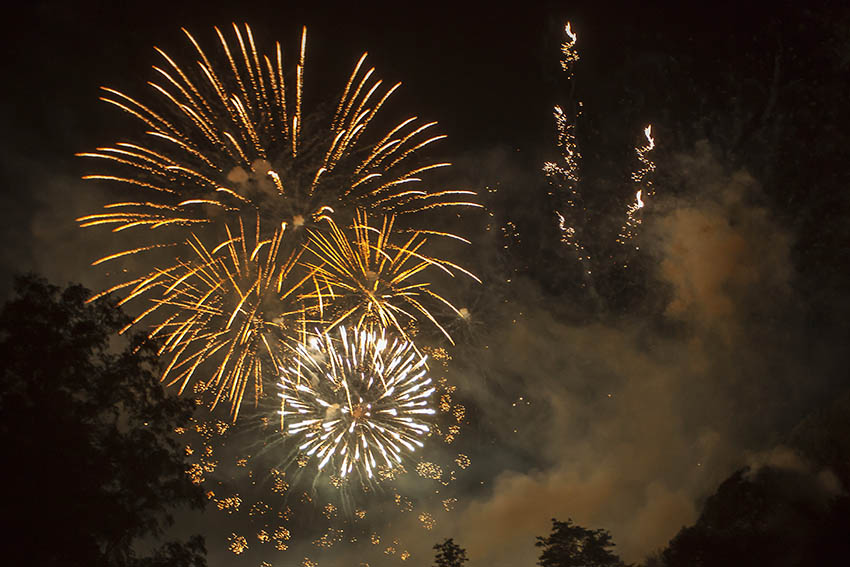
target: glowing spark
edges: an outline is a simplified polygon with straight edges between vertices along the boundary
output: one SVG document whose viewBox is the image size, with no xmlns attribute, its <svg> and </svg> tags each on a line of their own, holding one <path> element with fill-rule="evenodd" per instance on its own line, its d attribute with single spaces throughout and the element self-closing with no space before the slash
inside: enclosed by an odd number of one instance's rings
<svg viewBox="0 0 850 567">
<path fill-rule="evenodd" d="M 372 479 L 379 465 L 394 467 L 423 444 L 422 439 L 431 431 L 426 416 L 436 414 L 429 400 L 436 389 L 427 375 L 426 357 L 417 353 L 412 343 L 370 330 L 356 327 L 349 331 L 341 325 L 336 334 L 324 333 L 316 335 L 317 341 L 308 346 L 302 343 L 295 347 L 293 360 L 282 367 L 280 381 L 281 413 L 285 434 L 297 439 L 299 451 L 318 460 L 318 470 L 327 467 L 342 478 L 355 471 L 364 480 Z"/>
<path fill-rule="evenodd" d="M 323 311 L 327 311 L 330 329 L 346 320 L 355 321 L 357 325 L 376 325 L 386 328 L 392 328 L 405 337 L 404 323 L 422 316 L 431 322 L 451 341 L 451 337 L 426 307 L 427 301 L 434 300 L 448 306 L 457 316 L 462 315 L 450 302 L 430 289 L 430 282 L 420 279 L 426 269 L 437 268 L 454 277 L 454 271 L 459 271 L 477 280 L 474 275 L 448 261 L 427 256 L 421 251 L 428 239 L 416 232 L 400 244 L 392 244 L 394 217 L 385 217 L 381 229 L 369 226 L 365 213 L 358 212 L 356 222 L 348 234 L 331 221 L 329 236 L 317 231 L 311 231 L 308 249 L 315 257 L 315 263 L 308 261 L 307 265 L 315 271 L 316 291 L 304 296 L 318 303 Z M 323 306 L 332 301 L 332 308 L 325 310 Z"/>
<path fill-rule="evenodd" d="M 230 399 L 233 418 L 237 417 L 245 391 L 250 383 L 256 399 L 263 393 L 263 366 L 278 367 L 282 342 L 300 339 L 304 330 L 304 307 L 299 303 L 296 291 L 304 279 L 293 282 L 290 273 L 298 264 L 300 252 L 294 252 L 287 258 L 282 258 L 283 226 L 267 241 L 254 240 L 253 246 L 248 245 L 244 228 L 240 223 L 239 232 L 234 238 L 227 229 L 228 239 L 209 251 L 196 236 L 189 243 L 197 256 L 194 262 L 179 262 L 167 270 L 158 270 L 143 280 L 130 282 L 134 285 L 125 301 L 141 296 L 151 296 L 153 305 L 131 322 L 130 326 L 158 314 L 161 320 L 153 324 L 150 336 L 162 339 L 160 355 L 170 358 L 162 377 L 169 385 L 178 385 L 181 393 L 193 380 L 201 380 L 208 387 L 215 387 L 214 406 L 223 399 Z M 198 372 L 199 368 L 211 370 L 211 374 Z"/>
<path fill-rule="evenodd" d="M 655 148 L 655 142 L 651 132 L 651 124 L 644 129 L 644 134 L 647 144 L 634 148 L 641 166 L 638 170 L 632 173 L 632 180 L 639 188 L 635 196 L 635 202 L 628 207 L 626 213 L 626 220 L 616 241 L 620 244 L 625 244 L 636 236 L 637 229 L 643 221 L 638 214 L 645 206 L 645 199 L 654 196 L 654 188 L 651 180 L 645 178 L 655 170 L 655 163 L 647 156 Z"/>
<path fill-rule="evenodd" d="M 304 27 L 295 59 L 294 80 L 286 84 L 281 44 L 266 52 L 257 47 L 251 27 L 233 24 L 232 31 L 214 28 L 216 53 L 206 51 L 190 32 L 183 30 L 196 55 L 194 64 L 184 66 L 157 47 L 162 63 L 154 68 L 152 103 L 103 86 L 103 99 L 143 123 L 145 142 L 120 142 L 78 155 L 117 171 L 92 174 L 84 178 L 128 185 L 145 193 L 137 198 L 108 204 L 103 212 L 78 218 L 81 226 L 107 226 L 115 232 L 148 227 L 141 243 L 98 260 L 95 264 L 175 246 L 173 257 L 145 274 L 106 290 L 129 292 L 125 300 L 145 298 L 151 303 L 132 323 L 151 322 L 151 336 L 162 340 L 161 356 L 167 357 L 163 380 L 184 390 L 190 383 L 213 389 L 213 405 L 228 399 L 235 420 L 246 391 L 262 396 L 264 369 L 281 365 L 281 343 L 302 339 L 306 323 L 323 325 L 326 313 L 334 313 L 334 325 L 342 323 L 348 315 L 392 325 L 399 315 L 434 319 L 420 301 L 424 298 L 446 301 L 430 290 L 427 282 L 411 283 L 410 278 L 432 265 L 447 272 L 464 271 L 455 265 L 423 254 L 424 234 L 464 239 L 424 227 L 403 246 L 389 245 L 392 220 L 378 243 L 371 243 L 359 219 L 354 248 L 344 249 L 342 227 L 360 215 L 358 208 L 415 219 L 422 210 L 476 206 L 473 192 L 430 188 L 424 179 L 430 171 L 448 166 L 448 162 L 420 162 L 421 150 L 445 137 L 433 133 L 434 123 L 408 117 L 383 132 L 373 132 L 379 111 L 401 84 L 384 85 L 362 55 L 348 78 L 334 113 L 324 124 L 309 113 L 304 95 L 308 32 Z M 347 302 L 371 276 L 374 269 L 374 281 L 392 290 L 379 292 L 371 304 Z M 380 268 L 357 271 L 343 262 L 367 257 Z M 325 250 L 319 242 L 326 221 L 334 228 Z M 257 226 L 250 244 L 244 225 Z M 335 255 L 344 260 L 338 267 L 326 262 Z M 326 255 L 306 253 L 308 244 Z"/>
</svg>

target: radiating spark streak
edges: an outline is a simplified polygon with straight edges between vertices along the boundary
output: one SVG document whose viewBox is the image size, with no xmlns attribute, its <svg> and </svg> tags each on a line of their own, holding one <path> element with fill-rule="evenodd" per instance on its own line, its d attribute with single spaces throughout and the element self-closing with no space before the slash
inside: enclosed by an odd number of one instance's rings
<svg viewBox="0 0 850 567">
<path fill-rule="evenodd" d="M 98 180 L 113 181 L 131 184 L 161 192 L 175 194 L 176 192 L 170 189 L 160 187 L 134 179 L 108 175 L 93 174 L 84 176 L 81 179 L 88 180 Z M 85 157 L 85 154 L 75 154 L 79 157 Z"/>
<path fill-rule="evenodd" d="M 295 347 L 292 359 L 281 367 L 280 388 L 282 426 L 285 434 L 300 439 L 297 446 L 305 455 L 317 457 L 319 472 L 328 466 L 344 477 L 354 471 L 366 482 L 373 478 L 373 470 L 378 464 L 375 458 L 377 452 L 383 459 L 383 464 L 390 468 L 402 463 L 406 456 L 425 445 L 422 440 L 430 431 L 430 426 L 421 416 L 434 415 L 430 399 L 435 390 L 426 371 L 426 357 L 418 353 L 411 343 L 387 336 L 385 330 L 378 332 L 355 326 L 350 333 L 343 325 L 334 333 L 317 333 L 308 344 L 300 343 Z"/>
<path fill-rule="evenodd" d="M 138 254 L 136 253 L 147 251 L 154 249 L 175 246 L 176 242 L 171 244 L 156 244 L 120 252 L 98 259 L 91 264 L 94 266 L 115 259 L 129 255 Z"/>
<path fill-rule="evenodd" d="M 428 309 L 435 303 L 454 307 L 430 287 L 431 268 L 474 276 L 454 263 L 429 256 L 425 243 L 430 236 L 470 242 L 457 235 L 405 222 L 407 233 L 398 239 L 393 219 L 443 207 L 479 207 L 473 192 L 427 187 L 427 173 L 451 165 L 444 161 L 412 162 L 421 150 L 446 136 L 434 134 L 435 123 L 409 118 L 382 132 L 375 117 L 402 83 L 385 84 L 363 56 L 358 59 L 325 129 L 315 127 L 305 94 L 307 28 L 303 28 L 288 93 L 284 78 L 283 50 L 278 42 L 267 54 L 256 43 L 251 27 L 233 24 L 232 29 L 213 27 L 215 52 L 207 52 L 189 31 L 181 30 L 197 54 L 194 63 L 182 66 L 161 49 L 149 86 L 153 103 L 103 86 L 102 99 L 144 124 L 142 142 L 121 141 L 79 155 L 110 171 L 96 172 L 84 178 L 119 183 L 146 191 L 145 197 L 125 198 L 104 205 L 104 211 L 77 219 L 82 227 L 103 225 L 115 232 L 148 227 L 136 248 L 102 257 L 95 265 L 162 247 L 178 247 L 173 257 L 147 274 L 113 286 L 98 296 L 120 291 L 127 294 L 119 304 L 138 299 L 148 300 L 128 326 L 148 324 L 150 337 L 161 339 L 160 354 L 166 360 L 162 380 L 183 390 L 190 384 L 211 388 L 215 404 L 227 401 L 235 420 L 246 391 L 262 395 L 263 368 L 276 368 L 282 360 L 283 345 L 304 339 L 307 325 L 331 328 L 358 324 L 377 333 L 382 326 L 404 337 L 402 327 L 411 320 L 427 320 L 449 337 Z M 389 434 L 376 424 L 372 436 L 387 438 L 377 449 L 362 447 L 363 455 L 382 454 L 395 461 L 414 440 Z M 381 229 L 369 229 L 364 209 L 386 217 Z M 348 411 L 353 412 L 357 400 L 349 399 Z"/>
<path fill-rule="evenodd" d="M 392 326 L 401 336 L 406 337 L 402 323 L 395 315 L 403 315 L 408 319 L 416 319 L 416 313 L 431 321 L 451 342 L 451 337 L 418 298 L 436 298 L 451 307 L 451 303 L 429 289 L 430 283 L 425 280 L 415 281 L 427 268 L 436 267 L 451 275 L 455 269 L 477 280 L 471 273 L 448 261 L 428 256 L 418 251 L 427 243 L 427 238 L 416 231 L 402 244 L 391 243 L 395 218 L 386 216 L 380 229 L 369 225 L 365 213 L 358 211 L 355 223 L 350 232 L 345 232 L 334 223 L 330 222 L 330 235 L 311 230 L 308 248 L 315 260 L 307 260 L 307 264 L 315 270 L 316 291 L 305 295 L 317 302 L 330 303 L 337 312 L 331 319 L 330 328 L 350 318 L 384 326 Z"/>
</svg>

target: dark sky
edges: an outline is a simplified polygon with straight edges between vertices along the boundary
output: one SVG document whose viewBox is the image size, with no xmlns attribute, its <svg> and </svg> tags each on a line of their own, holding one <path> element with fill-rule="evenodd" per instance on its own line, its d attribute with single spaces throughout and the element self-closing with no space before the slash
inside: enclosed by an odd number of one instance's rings
<svg viewBox="0 0 850 567">
<path fill-rule="evenodd" d="M 107 198 L 101 190 L 78 181 L 86 166 L 72 155 L 123 137 L 130 124 L 97 99 L 100 84 L 142 94 L 158 44 L 173 54 L 187 54 L 178 30 L 183 25 L 210 42 L 210 26 L 245 20 L 264 44 L 277 39 L 294 51 L 301 25 L 309 29 L 306 97 L 332 100 L 361 51 L 367 50 L 381 77 L 405 82 L 394 111 L 438 120 L 449 141 L 439 150 L 456 162 L 452 183 L 473 189 L 500 188 L 491 203 L 497 222 L 510 220 L 520 227 L 522 245 L 505 255 L 500 243 L 482 234 L 468 260 L 485 278 L 481 289 L 458 289 L 456 301 L 486 321 L 455 354 L 452 376 L 471 411 L 467 437 L 472 463 L 466 483 L 477 486 L 428 532 L 415 519 L 396 521 L 390 531 L 405 541 L 419 564 L 427 564 L 433 542 L 450 536 L 468 549 L 472 565 L 532 565 L 534 536 L 544 534 L 552 516 L 610 530 L 625 560 L 636 561 L 667 542 L 682 525 L 694 522 L 702 499 L 735 469 L 750 462 L 789 462 L 783 438 L 799 419 L 846 389 L 847 225 L 846 84 L 850 55 L 847 11 L 840 2 L 804 3 L 662 2 L 517 2 L 504 9 L 490 3 L 158 2 L 36 2 L 3 33 L 0 175 L 3 211 L 0 291 L 7 292 L 12 272 L 34 269 L 58 282 L 79 281 L 96 288 L 104 279 L 88 265 L 103 244 L 96 234 L 77 229 L 74 218 L 93 211 Z M 578 274 L 565 255 L 554 254 L 545 190 L 541 162 L 556 157 L 550 107 L 570 100 L 570 87 L 557 62 L 566 19 L 578 30 L 582 57 L 574 84 L 585 114 L 579 128 L 598 229 L 591 238 L 606 239 L 631 195 L 627 180 L 642 127 L 653 122 L 658 144 L 657 200 L 641 232 L 641 255 L 625 284 L 611 275 L 610 309 L 595 313 L 575 291 Z M 211 566 L 233 561 L 221 536 L 242 528 L 239 520 L 213 510 L 182 529 L 208 531 Z M 292 557 L 265 549 L 249 557 L 287 565 L 314 551 L 296 544 Z M 371 561 L 371 565 L 398 563 L 398 556 Z M 331 552 L 319 564 L 343 564 Z"/>
<path fill-rule="evenodd" d="M 765 14 L 759 10 L 681 7 L 674 2 L 648 7 L 622 3 L 614 9 L 604 3 L 529 3 L 513 10 L 496 9 L 486 3 L 430 3 L 411 8 L 406 4 L 252 2 L 248 4 L 210 2 L 203 4 L 174 2 L 116 3 L 34 2 L 0 41 L 4 42 L 3 170 L 5 191 L 4 206 L 29 226 L 46 198 L 45 186 L 59 175 L 77 177 L 84 167 L 72 154 L 115 138 L 125 124 L 96 100 L 100 84 L 140 91 L 154 57 L 152 45 L 181 46 L 180 25 L 199 31 L 236 20 L 252 23 L 259 38 L 294 42 L 301 24 L 310 27 L 311 84 L 314 94 L 336 86 L 360 52 L 370 50 L 373 62 L 387 79 L 405 81 L 402 103 L 440 121 L 449 137 L 449 146 L 454 155 L 483 147 L 522 148 L 530 154 L 524 166 L 539 163 L 538 155 L 544 151 L 550 108 L 563 86 L 554 53 L 561 39 L 560 28 L 569 17 L 581 31 L 585 59 L 583 84 L 595 86 L 594 99 L 601 96 L 600 113 L 610 112 L 622 93 L 622 68 L 633 53 L 683 51 L 709 66 L 733 55 L 736 43 L 716 49 L 730 30 L 745 38 L 758 32 Z M 6 228 L 4 265 L 27 265 L 41 254 L 32 240 L 15 225 Z M 624 140 L 630 140 L 637 126 L 652 119 L 653 105 L 645 100 L 622 128 Z M 38 269 L 46 272 L 50 259 L 37 259 Z"/>
</svg>

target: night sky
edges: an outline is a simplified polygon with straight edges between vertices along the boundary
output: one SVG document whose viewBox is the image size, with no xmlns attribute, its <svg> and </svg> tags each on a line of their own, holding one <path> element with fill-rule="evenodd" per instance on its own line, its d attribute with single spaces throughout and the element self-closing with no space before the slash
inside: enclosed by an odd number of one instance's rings
<svg viewBox="0 0 850 567">
<path fill-rule="evenodd" d="M 95 210 L 109 198 L 108 187 L 81 182 L 89 164 L 73 156 L 137 131 L 133 122 L 98 100 L 100 84 L 147 97 L 155 44 L 185 62 L 190 56 L 179 31 L 183 25 L 211 45 L 211 26 L 247 21 L 263 46 L 279 40 L 294 53 L 302 24 L 308 26 L 307 104 L 332 102 L 363 50 L 386 81 L 404 83 L 386 113 L 435 119 L 448 137 L 433 153 L 455 164 L 441 179 L 454 187 L 478 191 L 489 212 L 469 212 L 460 223 L 473 243 L 457 258 L 482 278 L 482 286 L 464 282 L 443 287 L 444 295 L 471 312 L 447 372 L 468 410 L 460 445 L 473 463 L 458 483 L 459 503 L 427 532 L 413 516 L 388 523 L 385 538 L 400 537 L 417 565 L 430 564 L 433 543 L 450 536 L 467 549 L 472 567 L 532 565 L 537 555 L 533 538 L 546 532 L 552 517 L 610 530 L 624 561 L 638 562 L 696 519 L 706 497 L 732 472 L 747 464 L 809 468 L 786 447 L 788 435 L 803 418 L 847 393 L 850 235 L 848 228 L 850 12 L 841 2 L 709 3 L 665 2 L 519 2 L 506 9 L 491 3 L 157 2 L 33 2 L 3 33 L 0 176 L 3 217 L 0 251 L 0 292 L 8 294 L 13 274 L 33 270 L 60 284 L 77 281 L 98 290 L 109 280 L 90 262 L 111 249 L 104 230 L 80 229 L 74 219 Z M 604 256 L 633 194 L 628 179 L 644 126 L 653 124 L 656 198 L 648 204 L 629 268 L 598 273 L 601 300 L 589 296 L 576 261 L 560 247 L 542 164 L 557 157 L 552 105 L 582 102 L 577 130 L 592 230 L 584 237 Z M 227 535 L 249 529 L 245 520 L 210 508 L 202 514 L 181 515 L 175 532 L 206 534 L 209 565 L 296 565 L 308 554 L 322 565 L 356 565 L 344 544 L 320 553 L 295 537 L 287 553 L 256 545 L 240 558 L 227 551 Z M 578 33 L 581 59 L 570 82 L 557 61 L 567 19 Z M 370 565 L 400 564 L 398 556 L 375 555 Z"/>
</svg>

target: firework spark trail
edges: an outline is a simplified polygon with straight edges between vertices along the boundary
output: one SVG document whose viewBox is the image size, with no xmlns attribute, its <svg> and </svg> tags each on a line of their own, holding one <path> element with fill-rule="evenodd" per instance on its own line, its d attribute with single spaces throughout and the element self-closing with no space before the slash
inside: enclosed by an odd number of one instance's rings
<svg viewBox="0 0 850 567">
<path fill-rule="evenodd" d="M 183 389 L 193 380 L 216 390 L 213 406 L 223 399 L 230 400 L 235 420 L 247 386 L 253 382 L 255 400 L 262 395 L 263 367 L 278 367 L 280 343 L 303 337 L 306 324 L 324 326 L 325 313 L 336 312 L 334 326 L 346 319 L 334 302 L 347 298 L 368 271 L 338 270 L 321 263 L 328 259 L 372 258 L 366 227 L 357 233 L 354 256 L 335 223 L 348 223 L 357 216 L 358 228 L 366 225 L 359 208 L 420 220 L 422 210 L 477 206 L 470 191 L 427 189 L 422 176 L 451 164 L 445 162 L 419 163 L 419 152 L 446 136 L 432 134 L 435 123 L 408 117 L 366 145 L 362 140 L 372 129 L 373 120 L 400 83 L 386 89 L 362 56 L 350 74 L 326 130 L 308 129 L 303 108 L 307 28 L 302 29 L 294 79 L 286 74 L 279 42 L 269 55 L 258 50 L 251 27 L 233 25 L 231 40 L 215 27 L 219 53 L 206 52 L 192 34 L 183 30 L 197 57 L 194 65 L 182 66 L 158 47 L 163 63 L 153 68 L 158 77 L 149 83 L 158 99 L 149 105 L 106 86 L 102 98 L 146 125 L 145 143 L 121 142 L 78 155 L 109 165 L 117 171 L 90 174 L 84 178 L 129 186 L 145 196 L 106 205 L 104 212 L 78 218 L 82 227 L 106 225 L 116 232 L 143 227 L 162 230 L 145 233 L 145 243 L 95 260 L 96 264 L 174 247 L 174 257 L 148 274 L 114 286 L 94 298 L 113 292 L 130 292 L 122 302 L 146 297 L 152 304 L 133 322 L 152 321 L 151 336 L 163 339 L 162 355 L 171 359 L 162 379 Z M 423 227 L 403 247 L 388 248 L 391 220 L 374 255 L 396 257 L 385 263 L 393 292 L 363 307 L 388 326 L 401 311 L 390 305 L 403 296 L 410 320 L 421 315 L 437 323 L 419 300 L 421 295 L 447 302 L 422 283 L 406 287 L 407 279 L 431 264 L 451 273 L 455 264 L 430 258 L 420 249 L 426 235 L 462 238 Z M 313 242 L 328 244 L 322 262 L 309 264 L 302 261 L 309 233 Z M 244 225 L 256 223 L 253 247 L 248 245 Z M 325 221 L 330 223 L 332 236 L 321 241 Z M 209 363 L 215 368 L 210 377 L 198 370 Z M 303 293 L 303 283 L 312 281 L 316 292 Z M 331 245 L 341 252 L 334 258 Z"/>
<path fill-rule="evenodd" d="M 553 189 L 549 194 L 554 196 L 556 204 L 555 214 L 561 242 L 572 250 L 579 262 L 586 264 L 582 270 L 586 285 L 593 288 L 589 277 L 591 273 L 591 255 L 583 243 L 587 231 L 588 215 L 580 190 L 581 179 L 580 174 L 581 157 L 575 132 L 575 124 L 580 114 L 579 109 L 572 113 L 565 112 L 561 106 L 555 106 L 553 114 L 557 132 L 556 145 L 561 155 L 559 162 L 546 162 L 542 169 Z M 637 189 L 634 202 L 627 207 L 625 221 L 616 239 L 617 243 L 623 245 L 634 238 L 642 221 L 640 215 L 649 197 L 654 196 L 654 190 L 651 179 L 646 179 L 655 169 L 655 164 L 647 155 L 653 150 L 655 143 L 651 133 L 651 126 L 647 126 L 644 131 L 647 144 L 634 148 L 641 167 L 630 176 Z M 566 40 L 561 47 L 561 66 L 572 82 L 574 65 L 580 58 L 577 48 L 577 36 L 568 21 L 565 27 Z"/>
<path fill-rule="evenodd" d="M 406 339 L 405 322 L 417 320 L 419 314 L 437 327 L 451 343 L 451 337 L 427 308 L 427 301 L 434 300 L 447 306 L 459 317 L 461 313 L 445 298 L 431 290 L 431 283 L 422 279 L 423 272 L 433 266 L 452 276 L 457 270 L 480 282 L 474 275 L 451 262 L 427 256 L 422 250 L 428 240 L 422 233 L 415 232 L 400 244 L 393 244 L 394 217 L 385 217 L 380 229 L 369 226 L 366 214 L 358 210 L 355 223 L 349 231 L 344 231 L 330 220 L 330 235 L 311 230 L 308 249 L 316 259 L 305 262 L 315 273 L 316 291 L 303 297 L 319 305 L 320 310 L 328 313 L 329 329 L 345 321 L 355 321 L 358 326 L 375 326 L 393 329 Z M 436 235 L 454 237 L 450 234 L 431 232 Z M 332 308 L 326 310 L 324 305 L 331 301 Z"/>
<path fill-rule="evenodd" d="M 626 220 L 617 239 L 618 243 L 623 245 L 635 237 L 638 228 L 642 222 L 639 214 L 644 207 L 648 198 L 655 196 L 654 187 L 651 179 L 645 179 L 648 175 L 655 171 L 655 163 L 647 155 L 656 147 L 652 136 L 651 125 L 645 127 L 644 134 L 647 144 L 634 148 L 641 166 L 638 170 L 632 173 L 632 181 L 638 188 L 635 197 L 635 201 L 628 208 L 626 214 Z"/>
<path fill-rule="evenodd" d="M 563 70 L 569 73 L 572 73 L 572 68 L 577 61 L 579 61 L 580 57 L 576 47 L 577 39 L 577 35 L 571 28 L 570 22 L 567 22 L 564 29 L 567 38 L 561 47 L 561 51 L 562 55 L 560 61 Z"/>
<path fill-rule="evenodd" d="M 562 243 L 571 248 L 581 263 L 588 257 L 581 240 L 578 227 L 583 227 L 586 223 L 586 208 L 578 188 L 581 180 L 579 171 L 581 159 L 575 128 L 579 113 L 577 109 L 568 115 L 561 106 L 555 105 L 553 112 L 556 128 L 556 145 L 560 152 L 560 163 L 546 162 L 542 168 L 552 187 L 556 203 L 555 215 L 557 219 Z M 580 58 L 577 48 L 577 34 L 573 32 L 569 21 L 565 27 L 566 40 L 561 47 L 561 65 L 572 85 L 574 65 Z"/>
<path fill-rule="evenodd" d="M 319 460 L 318 469 L 322 470 L 328 465 L 343 478 L 355 471 L 364 479 L 372 479 L 378 466 L 394 467 L 403 463 L 403 457 L 424 446 L 422 440 L 431 429 L 422 417 L 435 414 L 430 398 L 436 389 L 427 375 L 426 357 L 418 353 L 411 343 L 397 338 L 389 338 L 383 329 L 380 333 L 356 327 L 351 331 L 340 325 L 337 336 L 321 332 L 306 344 L 301 343 L 296 346 L 294 360 L 282 367 L 280 382 L 282 403 L 281 415 L 285 434 L 299 439 L 299 452 Z"/>
<path fill-rule="evenodd" d="M 210 223 L 209 208 L 225 213 L 260 212 L 275 222 L 286 221 L 294 226 L 315 221 L 360 206 L 401 215 L 436 207 L 477 205 L 450 191 L 430 191 L 422 186 L 421 174 L 450 165 L 445 162 L 409 166 L 418 151 L 446 136 L 429 134 L 436 122 L 422 123 L 414 116 L 390 129 L 368 152 L 354 151 L 379 111 L 401 83 L 385 89 L 372 68 L 366 70 L 366 53 L 359 59 L 345 86 L 327 131 L 321 133 L 321 149 L 306 151 L 304 140 L 303 90 L 305 65 L 306 27 L 302 33 L 293 98 L 287 91 L 281 45 L 277 43 L 271 56 L 258 51 L 250 27 L 233 25 L 236 46 L 214 27 L 226 65 L 216 66 L 190 33 L 183 30 L 198 55 L 197 67 L 183 68 L 158 47 L 165 64 L 153 67 L 160 78 L 149 83 L 161 100 L 150 105 L 105 86 L 103 99 L 146 124 L 147 144 L 124 142 L 77 155 L 108 162 L 124 172 L 120 175 L 99 173 L 84 178 L 134 185 L 150 194 L 146 200 L 108 204 L 109 212 L 81 218 L 82 226 L 113 225 L 115 231 L 141 226 L 156 228 L 169 225 L 184 226 Z"/>
</svg>

